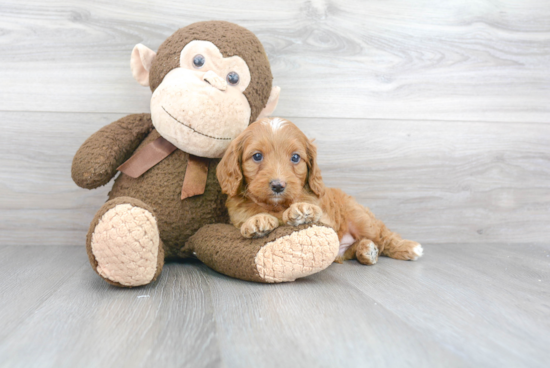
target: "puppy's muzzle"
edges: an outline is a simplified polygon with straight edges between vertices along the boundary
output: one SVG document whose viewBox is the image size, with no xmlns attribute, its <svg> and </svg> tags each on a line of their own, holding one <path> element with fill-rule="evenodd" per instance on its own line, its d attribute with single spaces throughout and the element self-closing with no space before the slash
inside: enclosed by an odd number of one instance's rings
<svg viewBox="0 0 550 368">
<path fill-rule="evenodd" d="M 275 193 L 278 194 L 282 194 L 280 193 L 284 192 L 286 186 L 286 182 L 275 179 L 277 180 L 272 180 L 270 183 L 271 190 Z"/>
</svg>

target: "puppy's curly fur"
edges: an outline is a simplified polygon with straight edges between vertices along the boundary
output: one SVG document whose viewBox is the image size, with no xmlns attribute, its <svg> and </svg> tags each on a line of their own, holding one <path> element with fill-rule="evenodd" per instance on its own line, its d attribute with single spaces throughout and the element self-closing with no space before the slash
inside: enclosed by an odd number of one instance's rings
<svg viewBox="0 0 550 368">
<path fill-rule="evenodd" d="M 333 228 L 337 231 L 341 244 L 337 262 L 349 259 L 355 259 L 364 264 L 376 264 L 379 254 L 402 260 L 414 260 L 422 255 L 422 248 L 419 243 L 403 239 L 397 234 L 391 231 L 366 208 L 338 188 L 325 188 L 317 162 L 316 147 L 294 124 L 287 120 L 279 118 L 264 118 L 252 124 L 232 142 L 217 168 L 217 176 L 223 192 L 228 194 L 227 206 L 232 224 L 241 229 L 242 235 L 249 238 L 264 236 L 282 224 L 296 225 L 319 221 Z"/>
</svg>

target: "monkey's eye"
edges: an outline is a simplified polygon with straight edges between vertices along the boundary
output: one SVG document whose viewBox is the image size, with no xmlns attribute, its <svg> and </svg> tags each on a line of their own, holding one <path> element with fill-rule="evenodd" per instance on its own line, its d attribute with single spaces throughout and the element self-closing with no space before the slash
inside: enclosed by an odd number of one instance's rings
<svg viewBox="0 0 550 368">
<path fill-rule="evenodd" d="M 239 81 L 239 75 L 235 72 L 229 72 L 227 76 L 227 82 L 232 85 L 237 85 Z"/>
<path fill-rule="evenodd" d="M 205 64 L 205 59 L 203 55 L 197 54 L 199 55 L 194 56 L 193 61 L 193 63 L 194 67 L 199 69 L 200 68 Z"/>
<path fill-rule="evenodd" d="M 262 153 L 255 153 L 252 157 L 255 162 L 261 162 L 263 160 L 263 156 Z"/>
<path fill-rule="evenodd" d="M 291 161 L 294 163 L 299 163 L 300 159 L 300 155 L 296 154 L 293 154 L 291 158 Z"/>
</svg>

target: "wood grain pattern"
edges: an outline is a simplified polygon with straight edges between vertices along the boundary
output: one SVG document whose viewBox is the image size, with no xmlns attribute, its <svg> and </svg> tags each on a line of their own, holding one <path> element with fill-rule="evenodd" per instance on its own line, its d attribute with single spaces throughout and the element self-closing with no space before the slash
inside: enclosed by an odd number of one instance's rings
<svg viewBox="0 0 550 368">
<path fill-rule="evenodd" d="M 37 254 L 37 247 L 18 246 L 20 247 L 3 247 L 0 251 L 0 268 L 2 272 L 2 283 L 0 290 L 2 297 L 2 306 L 0 310 L 0 319 L 2 327 L 0 331 L 0 342 L 28 318 L 70 278 L 76 272 L 84 267 L 88 267 L 88 262 L 82 258 L 82 248 L 70 247 L 46 247 Z"/>
<path fill-rule="evenodd" d="M 550 236 L 550 193 L 547 184 L 550 180 L 550 126 L 543 124 L 509 124 L 482 122 L 456 122 L 451 125 L 435 121 L 406 122 L 389 120 L 295 118 L 295 122 L 318 144 L 319 160 L 326 185 L 341 188 L 369 208 L 393 230 L 422 243 L 545 242 Z M 83 244 L 89 223 L 106 198 L 110 185 L 91 191 L 78 188 L 70 179 L 70 167 L 73 155 L 84 140 L 102 126 L 123 116 L 118 114 L 28 113 L 3 112 L 0 116 L 6 127 L 0 139 L 0 203 L 0 243 L 24 245 L 68 245 Z M 29 138 L 28 131 L 35 131 Z"/>
<path fill-rule="evenodd" d="M 404 262 L 382 257 L 376 266 L 363 266 L 354 261 L 332 265 L 325 271 L 294 283 L 273 285 L 256 284 L 227 278 L 194 261 L 168 264 L 157 282 L 143 288 L 121 289 L 107 285 L 88 266 L 84 247 L 0 247 L 0 277 L 3 281 L 0 325 L 9 327 L 0 334 L 0 367 L 71 367 L 86 362 L 86 366 L 149 367 L 156 364 L 165 367 L 241 367 L 245 366 L 270 367 L 399 367 L 422 366 L 467 367 L 546 367 L 549 358 L 550 327 L 549 318 L 550 246 L 537 245 L 449 244 L 426 247 L 426 256 L 417 262 Z"/>
<path fill-rule="evenodd" d="M 74 262 L 80 265 L 56 292 L 40 305 L 13 331 L 0 338 L 0 366 L 51 367 L 69 367 L 86 362 L 87 366 L 147 367 L 161 365 L 167 367 L 181 366 L 183 361 L 186 367 L 200 367 L 219 366 L 220 356 L 217 344 L 215 322 L 212 315 L 211 298 L 204 273 L 197 265 L 181 268 L 178 272 L 168 266 L 163 272 L 162 279 L 151 286 L 133 289 L 121 289 L 110 286 L 96 276 L 90 267 L 83 247 L 51 247 L 57 251 L 68 250 L 54 260 L 48 259 L 46 264 L 49 269 L 34 273 L 34 277 L 53 278 L 49 271 L 58 267 L 63 268 Z M 23 282 L 8 288 L 6 295 L 22 293 L 29 298 L 33 293 Z M 49 247 L 34 247 L 35 256 L 50 252 Z M 8 298 L 10 307 L 27 306 L 21 299 L 12 301 Z M 29 271 L 30 265 L 19 261 L 16 265 L 22 269 Z"/>
<path fill-rule="evenodd" d="M 518 122 L 549 122 L 550 74 L 550 8 L 545 0 L 451 1 L 390 1 L 273 1 L 269 2 L 217 0 L 206 2 L 156 1 L 88 1 L 58 0 L 45 2 L 36 0 L 22 2 L 2 0 L 0 11 L 2 30 L 0 37 L 0 111 L 110 112 L 115 113 L 143 112 L 149 108 L 150 91 L 137 85 L 129 71 L 129 57 L 133 46 L 141 41 L 155 50 L 164 39 L 180 27 L 199 20 L 222 19 L 237 22 L 255 32 L 264 44 L 272 64 L 276 84 L 283 88 L 278 113 L 283 116 L 300 117 L 317 117 Z"/>
<path fill-rule="evenodd" d="M 549 247 L 532 245 L 519 246 L 498 244 L 477 246 L 473 244 L 449 244 L 430 248 L 421 265 L 407 263 L 401 264 L 384 259 L 370 275 L 370 283 L 353 283 L 357 288 L 407 321 L 408 325 L 436 338 L 441 343 L 466 359 L 470 366 L 540 366 L 540 354 L 550 357 L 546 348 L 550 334 L 550 324 L 547 318 L 549 311 L 546 301 L 550 298 L 547 280 L 550 270 Z M 351 283 L 361 277 L 365 272 L 354 262 L 348 269 L 334 267 L 330 270 Z M 483 353 L 495 350 L 502 351 L 498 356 Z M 521 360 L 523 364 L 515 363 Z"/>
<path fill-rule="evenodd" d="M 455 122 L 451 125 L 435 121 L 418 121 L 412 122 L 384 120 L 344 120 L 294 119 L 309 137 L 316 138 L 323 176 L 327 185 L 341 188 L 369 208 L 391 228 L 408 238 L 415 239 L 423 243 L 484 242 L 546 242 L 550 237 L 550 191 L 546 183 L 550 182 L 550 132 L 547 125 L 535 124 L 510 124 L 479 122 Z M 319 131 L 320 123 L 324 128 Z"/>
<path fill-rule="evenodd" d="M 76 366 L 165 367 L 306 367 L 313 366 L 382 367 L 438 366 L 545 367 L 550 359 L 550 291 L 550 187 L 550 7 L 545 0 L 362 1 L 358 0 L 194 1 L 148 1 L 0 0 L 0 280 L 0 367 L 72 367 Z M 111 184 L 91 192 L 78 188 L 70 179 L 71 158 L 88 135 L 124 115 L 149 111 L 150 90 L 141 87 L 132 79 L 128 60 L 133 46 L 141 42 L 154 49 L 175 30 L 191 22 L 218 18 L 239 23 L 256 33 L 265 46 L 282 96 L 275 114 L 291 119 L 317 142 L 325 184 L 342 188 L 367 206 L 393 230 L 425 244 L 425 255 L 419 262 L 404 262 L 383 258 L 372 268 L 350 261 L 289 285 L 261 285 L 229 279 L 194 261 L 168 264 L 156 284 L 136 289 L 119 289 L 105 284 L 90 268 L 83 245 L 89 222 L 105 200 Z"/>
<path fill-rule="evenodd" d="M 291 118 L 318 140 L 324 176 L 329 185 L 342 187 L 403 235 L 424 242 L 541 242 L 549 238 L 548 133 L 550 85 L 550 22 L 550 8 L 541 0 L 518 3 L 513 1 L 446 2 L 444 6 L 435 1 L 411 2 L 311 1 L 242 2 L 214 1 L 209 3 L 100 1 L 78 2 L 67 0 L 21 2 L 0 0 L 0 68 L 0 115 L 3 133 L 0 138 L 0 241 L 4 244 L 74 245 L 82 243 L 89 221 L 106 197 L 108 187 L 89 192 L 76 188 L 68 177 L 71 159 L 78 146 L 99 127 L 131 112 L 147 112 L 151 91 L 134 83 L 127 63 L 132 46 L 140 41 L 155 48 L 178 27 L 198 20 L 223 19 L 237 22 L 253 30 L 265 45 L 271 60 L 276 82 L 284 90 L 276 114 Z"/>
<path fill-rule="evenodd" d="M 213 301 L 223 359 L 231 366 L 263 366 L 267 361 L 269 366 L 326 367 L 344 366 L 349 367 L 435 366 L 441 364 L 452 367 L 465 365 L 464 360 L 446 347 L 439 344 L 427 335 L 418 334 L 417 330 L 411 329 L 405 324 L 398 323 L 395 315 L 376 303 L 368 294 L 356 293 L 351 283 L 345 283 L 324 272 L 291 285 L 275 285 L 260 289 L 257 285 L 219 277 L 215 285 Z M 250 354 L 250 346 L 254 346 L 255 355 Z"/>
</svg>

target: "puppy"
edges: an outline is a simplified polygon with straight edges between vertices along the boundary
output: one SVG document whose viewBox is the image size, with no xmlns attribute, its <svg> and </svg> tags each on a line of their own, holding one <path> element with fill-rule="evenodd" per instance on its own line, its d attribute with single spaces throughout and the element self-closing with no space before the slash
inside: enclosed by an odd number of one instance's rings
<svg viewBox="0 0 550 368">
<path fill-rule="evenodd" d="M 340 263 L 344 260 L 357 259 L 361 264 L 371 265 L 376 263 L 380 254 L 392 258 L 404 260 L 415 260 L 422 255 L 423 249 L 419 243 L 403 239 L 397 234 L 391 231 L 366 208 L 339 189 L 324 187 L 317 161 L 316 148 L 308 138 L 290 121 L 279 118 L 264 118 L 253 123 L 231 143 L 217 168 L 217 176 L 223 192 L 228 195 L 227 206 L 232 224 L 241 230 L 243 236 L 249 238 L 264 236 L 282 224 L 296 225 L 316 222 L 320 222 L 335 229 L 340 240 L 340 251 L 335 261 Z"/>
</svg>

